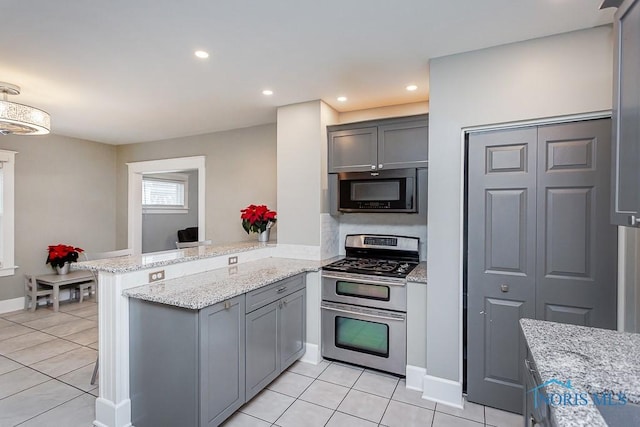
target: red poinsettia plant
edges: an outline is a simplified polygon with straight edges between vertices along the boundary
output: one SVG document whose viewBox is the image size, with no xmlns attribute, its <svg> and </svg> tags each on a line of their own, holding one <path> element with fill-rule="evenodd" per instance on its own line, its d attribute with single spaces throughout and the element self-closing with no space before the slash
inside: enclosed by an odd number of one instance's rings
<svg viewBox="0 0 640 427">
<path fill-rule="evenodd" d="M 242 225 L 247 234 L 251 232 L 257 233 L 261 233 L 273 226 L 277 220 L 277 212 L 268 209 L 267 205 L 255 205 L 251 204 L 246 208 L 241 210 Z"/>
<path fill-rule="evenodd" d="M 63 267 L 66 262 L 77 262 L 79 255 L 79 253 L 85 251 L 81 248 L 62 244 L 48 246 L 48 255 L 46 263 L 49 264 L 54 268 L 59 267 Z"/>
</svg>

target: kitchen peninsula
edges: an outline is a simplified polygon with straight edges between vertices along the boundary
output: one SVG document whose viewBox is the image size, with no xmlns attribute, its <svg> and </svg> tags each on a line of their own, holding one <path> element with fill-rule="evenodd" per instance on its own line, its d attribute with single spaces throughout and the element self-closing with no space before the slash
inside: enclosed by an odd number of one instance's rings
<svg viewBox="0 0 640 427">
<path fill-rule="evenodd" d="M 75 263 L 73 268 L 77 270 L 93 270 L 98 272 L 100 304 L 99 317 L 99 342 L 100 394 L 96 402 L 96 426 L 130 426 L 132 413 L 130 391 L 130 296 L 138 301 L 152 301 L 169 306 L 180 307 L 197 310 L 257 289 L 293 276 L 307 274 L 308 286 L 318 285 L 317 272 L 320 267 L 320 261 L 290 260 L 273 257 L 277 254 L 276 245 L 247 242 L 233 245 L 200 247 L 119 258 Z M 162 271 L 164 280 L 149 284 L 152 275 Z M 237 265 L 227 265 L 237 256 Z"/>
</svg>

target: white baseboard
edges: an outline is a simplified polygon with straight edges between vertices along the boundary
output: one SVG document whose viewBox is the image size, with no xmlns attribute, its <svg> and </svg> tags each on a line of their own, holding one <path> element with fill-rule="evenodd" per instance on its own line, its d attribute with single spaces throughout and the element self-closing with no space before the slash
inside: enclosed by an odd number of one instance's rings
<svg viewBox="0 0 640 427">
<path fill-rule="evenodd" d="M 315 365 L 319 364 L 322 360 L 318 345 L 314 344 L 306 343 L 306 350 L 300 361 L 313 364 Z"/>
<path fill-rule="evenodd" d="M 406 365 L 406 388 L 413 390 L 419 391 L 423 391 L 423 379 L 426 374 L 426 369 L 424 368 L 410 365 Z"/>
<path fill-rule="evenodd" d="M 131 403 L 130 399 L 125 399 L 117 405 L 105 398 L 98 397 L 96 400 L 96 420 L 94 420 L 93 425 L 97 427 L 132 427 L 131 418 Z"/>
<path fill-rule="evenodd" d="M 19 297 L 14 299 L 4 300 L 0 301 L 0 314 L 19 310 L 24 309 L 25 297 Z"/>
<path fill-rule="evenodd" d="M 462 383 L 438 377 L 426 375 L 423 378 L 422 398 L 457 408 L 463 409 Z"/>
</svg>

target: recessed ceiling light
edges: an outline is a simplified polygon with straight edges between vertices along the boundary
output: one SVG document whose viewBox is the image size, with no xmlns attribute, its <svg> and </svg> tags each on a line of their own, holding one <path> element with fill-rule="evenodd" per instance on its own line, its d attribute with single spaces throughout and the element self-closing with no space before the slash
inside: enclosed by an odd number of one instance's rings
<svg viewBox="0 0 640 427">
<path fill-rule="evenodd" d="M 418 89 L 418 86 L 414 84 L 409 84 L 411 85 L 407 85 L 406 88 L 407 91 L 414 91 Z"/>
<path fill-rule="evenodd" d="M 347 101 L 347 97 L 345 96 L 341 96 L 337 97 L 337 99 L 339 102 L 343 102 Z"/>
<path fill-rule="evenodd" d="M 205 59 L 209 57 L 209 53 L 205 51 L 199 50 L 194 52 L 195 56 L 202 59 Z"/>
<path fill-rule="evenodd" d="M 266 96 L 270 96 L 273 95 L 273 91 L 268 89 L 266 89 L 262 91 L 262 94 Z"/>
</svg>

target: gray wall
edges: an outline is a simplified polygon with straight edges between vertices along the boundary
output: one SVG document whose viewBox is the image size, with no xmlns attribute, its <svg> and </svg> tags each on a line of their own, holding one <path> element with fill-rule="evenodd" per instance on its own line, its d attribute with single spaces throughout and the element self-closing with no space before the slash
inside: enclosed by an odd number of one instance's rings
<svg viewBox="0 0 640 427">
<path fill-rule="evenodd" d="M 142 215 L 142 252 L 145 253 L 176 249 L 177 231 L 189 227 L 194 227 L 198 225 L 198 172 L 197 171 L 185 171 L 180 173 L 188 175 L 188 192 L 187 196 L 188 208 L 188 212 L 178 213 L 147 213 Z"/>
<path fill-rule="evenodd" d="M 17 151 L 15 170 L 15 262 L 19 267 L 15 275 L 0 278 L 0 301 L 24 296 L 23 274 L 28 274 L 52 273 L 51 268 L 45 264 L 48 245 L 60 243 L 75 245 L 89 251 L 101 251 L 115 249 L 115 192 L 116 148 L 109 145 L 55 135 L 40 136 L 0 136 L 0 149 Z"/>
<path fill-rule="evenodd" d="M 427 375 L 455 382 L 461 381 L 461 274 L 462 256 L 461 241 L 463 172 L 462 167 L 462 129 L 466 127 L 590 112 L 610 109 L 612 104 L 612 36 L 610 26 L 591 29 L 435 59 L 430 62 L 430 99 L 428 221 L 430 226 L 427 255 L 429 267 L 429 284 L 427 288 Z"/>
<path fill-rule="evenodd" d="M 154 160 L 201 155 L 206 156 L 206 238 L 213 240 L 214 244 L 258 239 L 255 235 L 247 235 L 242 228 L 240 218 L 240 210 L 250 204 L 266 204 L 272 209 L 277 209 L 276 202 L 276 124 L 267 124 L 253 127 L 175 139 L 144 143 L 117 146 L 117 211 L 116 215 L 117 233 L 116 240 L 118 247 L 127 247 L 127 162 Z M 278 225 L 272 231 L 272 239 L 277 238 Z"/>
</svg>

